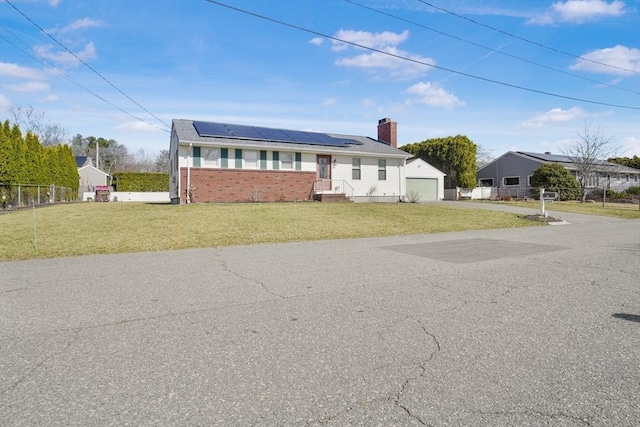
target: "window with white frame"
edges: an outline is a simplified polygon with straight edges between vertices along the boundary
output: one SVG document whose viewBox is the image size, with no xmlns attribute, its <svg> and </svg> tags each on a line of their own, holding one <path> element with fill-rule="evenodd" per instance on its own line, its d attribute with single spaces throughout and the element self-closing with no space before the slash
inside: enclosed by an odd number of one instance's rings
<svg viewBox="0 0 640 427">
<path fill-rule="evenodd" d="M 520 184 L 520 177 L 503 177 L 503 185 L 506 186 L 519 186 Z"/>
<path fill-rule="evenodd" d="M 484 187 L 493 187 L 493 178 L 487 178 L 485 179 L 480 179 L 479 182 L 479 186 Z"/>
<path fill-rule="evenodd" d="M 280 152 L 280 157 L 281 169 L 288 170 L 294 169 L 293 168 L 293 153 L 284 152 Z"/>
<path fill-rule="evenodd" d="M 245 150 L 243 151 L 244 163 L 244 167 L 248 169 L 257 169 L 258 167 L 258 151 L 252 150 Z"/>
<path fill-rule="evenodd" d="M 359 158 L 352 158 L 352 179 L 355 180 L 360 180 L 361 178 L 361 159 Z"/>
<path fill-rule="evenodd" d="M 201 148 L 202 167 L 218 167 L 218 161 L 220 157 L 220 150 L 217 148 Z"/>
<path fill-rule="evenodd" d="M 528 175 L 527 178 L 527 184 L 530 188 L 531 184 L 532 175 Z"/>
<path fill-rule="evenodd" d="M 378 162 L 378 180 L 386 180 L 386 159 L 379 159 Z"/>
</svg>

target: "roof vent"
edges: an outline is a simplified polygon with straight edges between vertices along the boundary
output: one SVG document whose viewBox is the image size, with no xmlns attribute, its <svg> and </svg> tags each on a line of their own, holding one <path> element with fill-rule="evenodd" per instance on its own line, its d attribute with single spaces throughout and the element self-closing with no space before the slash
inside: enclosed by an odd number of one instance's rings
<svg viewBox="0 0 640 427">
<path fill-rule="evenodd" d="M 548 151 L 543 154 L 549 155 L 553 154 L 549 151 Z"/>
</svg>

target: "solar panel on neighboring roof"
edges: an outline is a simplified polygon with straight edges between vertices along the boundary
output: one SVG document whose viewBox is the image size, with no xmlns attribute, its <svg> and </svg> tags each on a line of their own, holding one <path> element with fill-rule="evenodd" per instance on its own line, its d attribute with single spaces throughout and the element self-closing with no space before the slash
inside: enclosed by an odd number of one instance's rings
<svg viewBox="0 0 640 427">
<path fill-rule="evenodd" d="M 306 144 L 340 147 L 346 147 L 351 144 L 358 145 L 362 145 L 361 142 L 351 139 L 342 139 L 333 137 L 325 133 L 269 128 L 241 125 L 194 121 L 192 122 L 199 136 L 204 137 L 234 138 L 276 142 Z"/>
</svg>

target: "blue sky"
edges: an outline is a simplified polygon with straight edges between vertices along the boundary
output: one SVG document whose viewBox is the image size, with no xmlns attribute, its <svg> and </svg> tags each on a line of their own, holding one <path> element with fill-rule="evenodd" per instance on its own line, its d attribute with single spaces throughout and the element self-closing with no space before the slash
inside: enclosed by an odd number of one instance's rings
<svg viewBox="0 0 640 427">
<path fill-rule="evenodd" d="M 377 120 L 386 116 L 398 122 L 399 145 L 450 135 L 464 134 L 497 157 L 509 150 L 560 152 L 563 145 L 573 142 L 589 121 L 622 148 L 621 155 L 640 155 L 640 0 L 618 0 L 446 0 L 221 0 L 227 4 L 292 25 L 288 26 L 249 15 L 203 0 L 12 0 L 0 3 L 0 119 L 10 118 L 9 107 L 31 107 L 45 113 L 45 120 L 63 126 L 71 137 L 77 133 L 115 139 L 133 152 L 142 149 L 151 155 L 168 148 L 171 119 L 180 118 L 361 135 L 376 137 Z"/>
</svg>

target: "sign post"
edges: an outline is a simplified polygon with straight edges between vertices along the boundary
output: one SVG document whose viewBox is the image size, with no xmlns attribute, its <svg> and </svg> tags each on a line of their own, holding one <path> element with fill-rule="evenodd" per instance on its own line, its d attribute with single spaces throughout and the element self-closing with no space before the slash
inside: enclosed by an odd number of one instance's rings
<svg viewBox="0 0 640 427">
<path fill-rule="evenodd" d="M 545 189 L 544 188 L 540 188 L 540 192 L 541 210 L 540 215 L 544 217 L 546 217 L 545 203 L 544 192 Z"/>
</svg>

